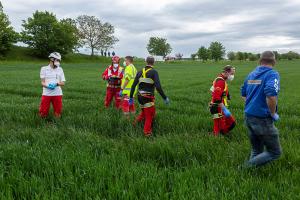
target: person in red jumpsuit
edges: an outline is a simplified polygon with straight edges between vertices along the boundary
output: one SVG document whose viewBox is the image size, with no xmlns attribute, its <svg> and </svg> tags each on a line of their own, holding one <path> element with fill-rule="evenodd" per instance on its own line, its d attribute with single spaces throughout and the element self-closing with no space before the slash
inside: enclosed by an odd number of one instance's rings
<svg viewBox="0 0 300 200">
<path fill-rule="evenodd" d="M 161 86 L 159 77 L 158 73 L 154 67 L 155 60 L 153 56 L 149 56 L 146 60 L 147 65 L 140 71 L 138 72 L 132 85 L 130 94 L 129 105 L 132 105 L 134 101 L 133 97 L 135 92 L 135 89 L 138 85 L 138 101 L 142 110 L 138 117 L 136 119 L 134 123 L 140 122 L 144 121 L 144 135 L 147 137 L 152 135 L 152 131 L 153 121 L 155 117 L 156 112 L 155 105 L 155 99 L 154 94 L 156 89 L 164 100 L 165 104 L 170 105 L 170 100 L 165 94 Z"/>
<path fill-rule="evenodd" d="M 121 81 L 123 77 L 123 68 L 120 66 L 119 61 L 120 63 L 120 58 L 117 56 L 113 56 L 112 59 L 112 64 L 103 72 L 102 76 L 103 80 L 108 81 L 107 86 L 105 100 L 104 104 L 107 109 L 110 105 L 113 99 L 114 97 L 115 99 L 115 107 L 118 109 L 120 109 L 121 103 L 121 98 L 119 95 L 121 87 Z"/>
<path fill-rule="evenodd" d="M 230 96 L 227 83 L 228 81 L 232 81 L 234 79 L 235 69 L 233 66 L 228 65 L 223 68 L 223 72 L 215 79 L 211 88 L 212 99 L 210 105 L 210 111 L 213 117 L 213 124 L 214 122 L 213 130 L 213 134 L 216 136 L 220 134 L 220 133 L 225 135 L 229 133 L 235 126 L 236 124 L 235 119 L 228 109 L 228 101 L 230 100 Z"/>
</svg>

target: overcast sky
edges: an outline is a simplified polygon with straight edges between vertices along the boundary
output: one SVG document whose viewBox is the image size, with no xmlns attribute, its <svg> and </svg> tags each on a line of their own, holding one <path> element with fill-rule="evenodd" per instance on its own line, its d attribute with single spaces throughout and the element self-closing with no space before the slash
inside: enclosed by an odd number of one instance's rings
<svg viewBox="0 0 300 200">
<path fill-rule="evenodd" d="M 207 0 L 60 0 L 0 0 L 3 4 L 5 13 L 9 15 L 11 23 L 17 31 L 21 30 L 22 20 L 27 19 L 36 10 L 42 11 L 47 10 L 55 13 L 59 19 L 70 17 L 75 18 L 81 14 L 93 15 L 105 22 L 109 22 L 116 27 L 116 35 L 119 41 L 115 46 L 114 51 L 121 56 L 132 55 L 143 57 L 147 55 L 146 46 L 150 36 L 166 37 L 173 48 L 173 55 L 178 52 L 183 53 L 185 57 L 190 57 L 190 54 L 196 52 L 201 45 L 208 46 L 211 41 L 221 41 L 225 46 L 227 51 L 241 51 L 258 52 L 269 49 L 284 52 L 291 50 L 300 52 L 300 0 L 239 0 L 217 0 L 213 1 Z M 84 49 L 83 52 L 90 53 Z"/>
</svg>

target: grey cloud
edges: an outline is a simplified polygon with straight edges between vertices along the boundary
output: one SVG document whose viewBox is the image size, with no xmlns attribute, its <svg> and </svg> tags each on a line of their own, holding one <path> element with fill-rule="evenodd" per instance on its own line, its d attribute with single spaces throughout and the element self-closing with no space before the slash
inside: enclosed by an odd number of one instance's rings
<svg viewBox="0 0 300 200">
<path fill-rule="evenodd" d="M 53 1 L 47 0 L 40 1 L 28 0 L 26 2 L 16 1 L 20 3 L 16 6 L 12 1 L 6 0 L 2 1 L 5 9 L 17 31 L 20 30 L 22 20 L 30 17 L 35 10 L 48 10 L 57 14 L 59 18 L 71 17 L 75 18 L 81 14 L 94 15 L 105 21 L 112 23 L 116 28 L 120 42 L 115 46 L 115 51 L 123 55 L 132 54 L 139 56 L 145 56 L 146 52 L 146 45 L 150 36 L 163 36 L 168 38 L 168 42 L 173 46 L 173 54 L 181 52 L 188 56 L 202 45 L 209 45 L 210 41 L 222 41 L 228 50 L 260 51 L 262 47 L 254 48 L 244 42 L 247 40 L 259 36 L 263 37 L 268 35 L 288 37 L 295 41 L 290 44 L 282 44 L 278 45 L 274 43 L 274 48 L 285 49 L 299 49 L 300 31 L 300 25 L 299 21 L 300 17 L 299 6 L 290 5 L 289 1 L 271 0 L 260 0 L 256 1 L 250 0 L 237 1 L 233 0 L 207 1 L 186 0 L 181 3 L 170 3 L 163 8 L 150 13 L 150 9 L 142 9 L 134 11 L 130 9 L 131 5 L 120 4 L 118 0 L 92 0 L 88 1 L 78 0 Z M 249 20 L 229 23 L 223 28 L 213 31 L 205 31 L 206 27 L 197 27 L 198 32 L 189 30 L 185 30 L 185 24 L 209 21 L 217 21 L 226 17 L 236 15 L 237 19 L 240 15 L 249 16 Z"/>
</svg>

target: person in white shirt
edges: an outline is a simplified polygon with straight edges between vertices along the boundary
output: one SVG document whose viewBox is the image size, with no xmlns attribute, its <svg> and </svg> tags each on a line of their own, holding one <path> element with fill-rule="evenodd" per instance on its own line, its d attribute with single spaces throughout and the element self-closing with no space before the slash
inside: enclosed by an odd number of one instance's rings
<svg viewBox="0 0 300 200">
<path fill-rule="evenodd" d="M 52 52 L 49 56 L 50 61 L 48 66 L 46 66 L 42 67 L 40 72 L 41 84 L 43 88 L 43 91 L 40 106 L 39 113 L 42 118 L 48 117 L 50 106 L 51 102 L 53 107 L 54 112 L 54 116 L 58 118 L 61 116 L 62 108 L 62 88 L 65 84 L 65 78 L 63 70 L 60 66 L 61 59 L 61 55 L 57 52 Z"/>
</svg>

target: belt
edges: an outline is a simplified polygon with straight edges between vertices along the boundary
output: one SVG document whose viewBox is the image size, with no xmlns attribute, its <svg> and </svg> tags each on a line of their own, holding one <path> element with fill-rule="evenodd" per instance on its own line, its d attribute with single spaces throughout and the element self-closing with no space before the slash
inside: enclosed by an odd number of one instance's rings
<svg viewBox="0 0 300 200">
<path fill-rule="evenodd" d="M 142 105 L 139 106 L 142 108 L 148 108 L 153 106 L 156 104 L 154 102 L 150 102 Z"/>
<path fill-rule="evenodd" d="M 139 92 L 139 96 L 140 95 L 147 98 L 154 98 L 154 96 L 151 92 L 143 91 L 137 91 Z"/>
<path fill-rule="evenodd" d="M 213 119 L 218 119 L 223 117 L 224 116 L 220 113 L 216 113 L 218 114 L 213 114 Z"/>
<path fill-rule="evenodd" d="M 142 94 L 151 94 L 151 92 L 140 90 L 139 89 L 139 93 Z"/>
</svg>

